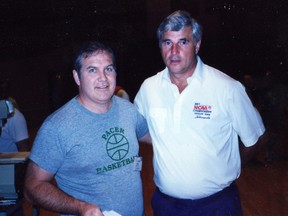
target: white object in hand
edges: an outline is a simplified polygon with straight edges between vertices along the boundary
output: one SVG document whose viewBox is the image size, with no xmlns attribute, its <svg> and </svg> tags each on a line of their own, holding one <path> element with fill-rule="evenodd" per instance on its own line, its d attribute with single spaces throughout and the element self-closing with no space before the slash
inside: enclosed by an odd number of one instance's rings
<svg viewBox="0 0 288 216">
<path fill-rule="evenodd" d="M 104 216 L 122 216 L 120 214 L 112 210 L 110 211 L 103 211 Z"/>
</svg>

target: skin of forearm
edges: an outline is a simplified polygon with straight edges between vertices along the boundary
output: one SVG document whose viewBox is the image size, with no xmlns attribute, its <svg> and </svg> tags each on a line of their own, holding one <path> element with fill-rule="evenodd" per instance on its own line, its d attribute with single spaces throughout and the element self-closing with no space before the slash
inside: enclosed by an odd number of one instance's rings
<svg viewBox="0 0 288 216">
<path fill-rule="evenodd" d="M 145 136 L 138 140 L 141 142 L 147 143 L 148 144 L 152 144 L 152 140 L 150 134 L 151 133 L 147 133 Z"/>
<path fill-rule="evenodd" d="M 65 213 L 76 214 L 81 215 L 81 210 L 85 205 L 89 205 L 89 204 L 76 199 L 66 194 L 56 187 L 51 183 L 47 182 L 42 182 L 44 183 L 39 183 L 38 185 L 31 187 L 27 187 L 29 188 L 25 190 L 25 198 L 30 202 L 33 204 L 52 211 Z"/>
<path fill-rule="evenodd" d="M 268 138 L 268 136 L 266 132 L 259 138 L 259 139 L 256 144 L 250 147 L 246 147 L 242 144 L 240 147 L 240 153 L 241 157 L 242 165 L 245 165 L 254 157 L 264 148 L 267 142 Z"/>
<path fill-rule="evenodd" d="M 20 151 L 29 151 L 30 150 L 29 147 L 29 139 L 24 139 L 26 140 L 22 140 L 17 142 L 16 143 L 18 150 L 18 151 L 22 152 Z"/>
<path fill-rule="evenodd" d="M 35 205 L 48 210 L 58 212 L 64 213 L 73 214 L 84 216 L 88 215 L 99 216 L 103 216 L 100 208 L 96 205 L 81 201 L 76 199 L 60 190 L 57 186 L 53 181 L 53 174 L 48 172 L 37 166 L 33 161 L 29 161 L 28 164 L 24 185 L 24 195 L 27 201 Z"/>
</svg>

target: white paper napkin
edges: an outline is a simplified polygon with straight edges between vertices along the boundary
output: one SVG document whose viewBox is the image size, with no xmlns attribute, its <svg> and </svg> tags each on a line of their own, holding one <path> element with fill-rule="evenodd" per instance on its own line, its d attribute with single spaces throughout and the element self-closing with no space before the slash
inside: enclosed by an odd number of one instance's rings
<svg viewBox="0 0 288 216">
<path fill-rule="evenodd" d="M 122 216 L 120 214 L 112 210 L 110 211 L 103 211 L 104 216 Z"/>
</svg>

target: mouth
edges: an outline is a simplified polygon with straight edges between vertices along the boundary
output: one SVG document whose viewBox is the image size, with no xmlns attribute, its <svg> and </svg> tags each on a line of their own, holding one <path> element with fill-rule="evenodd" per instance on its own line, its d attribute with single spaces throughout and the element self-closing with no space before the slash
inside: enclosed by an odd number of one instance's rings
<svg viewBox="0 0 288 216">
<path fill-rule="evenodd" d="M 94 88 L 102 90 L 100 89 L 106 89 L 110 87 L 107 85 L 103 85 L 105 86 L 98 86 Z"/>
<path fill-rule="evenodd" d="M 179 59 L 170 59 L 170 64 L 177 64 L 181 62 L 181 60 Z"/>
<path fill-rule="evenodd" d="M 181 60 L 180 58 L 176 56 L 173 56 L 169 58 L 170 63 L 173 64 L 179 63 Z"/>
</svg>

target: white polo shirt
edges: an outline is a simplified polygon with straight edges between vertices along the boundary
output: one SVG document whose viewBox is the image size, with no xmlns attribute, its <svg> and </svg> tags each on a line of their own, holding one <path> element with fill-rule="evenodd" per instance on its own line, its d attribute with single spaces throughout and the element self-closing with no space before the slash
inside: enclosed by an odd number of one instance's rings
<svg viewBox="0 0 288 216">
<path fill-rule="evenodd" d="M 15 108 L 14 115 L 10 118 L 7 119 L 7 122 L 2 129 L 2 132 L 0 138 L 0 152 L 17 152 L 18 150 L 18 146 L 17 148 L 16 142 L 29 138 L 29 136 L 25 117 L 24 116 L 19 110 Z"/>
<path fill-rule="evenodd" d="M 153 143 L 153 150 L 154 180 L 157 187 L 164 193 L 174 197 L 186 199 L 197 199 L 209 196 L 225 188 L 240 175 L 241 166 L 238 141 L 238 134 L 245 146 L 251 146 L 256 143 L 259 137 L 264 133 L 265 129 L 259 114 L 252 104 L 240 82 L 235 80 L 218 70 L 204 64 L 198 56 L 198 62 L 194 74 L 188 80 L 188 87 L 180 94 L 176 86 L 171 83 L 167 68 L 153 76 L 145 80 L 136 96 L 134 103 L 147 120 Z"/>
</svg>

